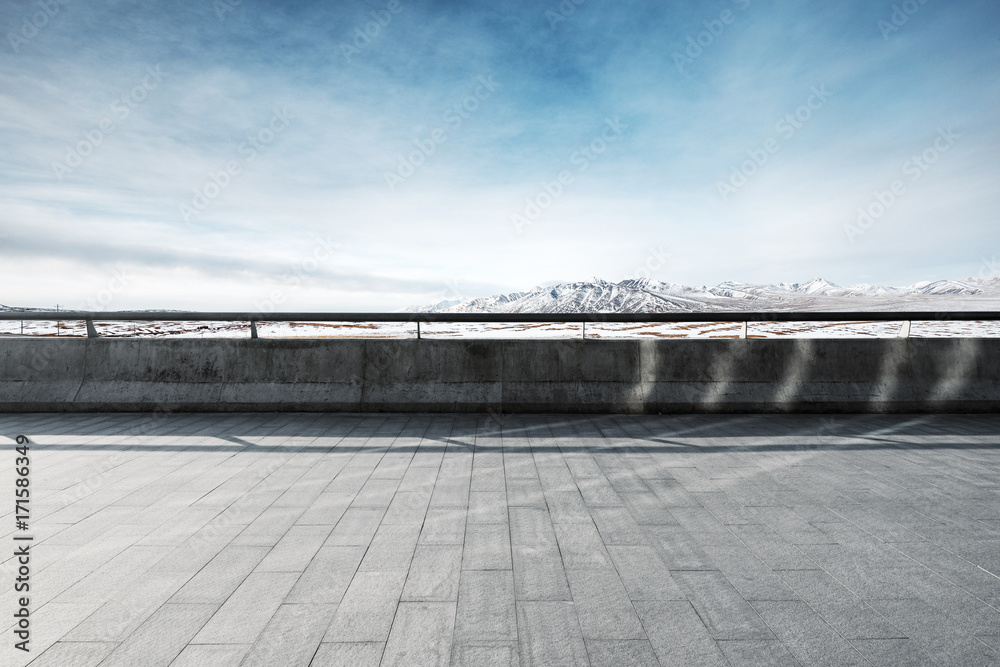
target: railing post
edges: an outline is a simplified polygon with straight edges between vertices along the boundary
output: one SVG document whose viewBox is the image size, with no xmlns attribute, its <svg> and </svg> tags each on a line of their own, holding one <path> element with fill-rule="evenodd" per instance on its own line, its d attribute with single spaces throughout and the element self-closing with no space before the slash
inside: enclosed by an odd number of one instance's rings
<svg viewBox="0 0 1000 667">
<path fill-rule="evenodd" d="M 586 322 L 585 319 L 582 323 L 582 339 L 586 340 Z"/>
<path fill-rule="evenodd" d="M 251 328 L 251 339 L 257 339 L 259 338 L 255 320 L 250 320 Z"/>
<path fill-rule="evenodd" d="M 100 337 L 94 325 L 93 320 L 87 318 L 86 322 L 87 338 L 95 338 Z"/>
<path fill-rule="evenodd" d="M 741 339 L 748 339 L 748 322 L 743 322 L 741 326 L 741 331 L 739 337 Z"/>
<path fill-rule="evenodd" d="M 898 338 L 910 338 L 911 321 L 904 321 L 897 335 Z"/>
<path fill-rule="evenodd" d="M 421 335 L 420 322 L 419 320 L 416 321 L 417 329 L 417 339 L 419 340 L 421 339 Z"/>
</svg>

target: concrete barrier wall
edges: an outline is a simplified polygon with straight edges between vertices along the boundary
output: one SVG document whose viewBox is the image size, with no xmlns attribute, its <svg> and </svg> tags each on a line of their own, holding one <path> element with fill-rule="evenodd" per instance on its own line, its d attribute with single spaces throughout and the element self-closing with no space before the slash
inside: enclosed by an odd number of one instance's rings
<svg viewBox="0 0 1000 667">
<path fill-rule="evenodd" d="M 572 340 L 461 340 L 40 339 L 0 338 L 0 411 L 167 411 L 532 412 L 680 413 L 685 412 L 997 412 L 1000 401 L 1000 339 Z"/>
</svg>

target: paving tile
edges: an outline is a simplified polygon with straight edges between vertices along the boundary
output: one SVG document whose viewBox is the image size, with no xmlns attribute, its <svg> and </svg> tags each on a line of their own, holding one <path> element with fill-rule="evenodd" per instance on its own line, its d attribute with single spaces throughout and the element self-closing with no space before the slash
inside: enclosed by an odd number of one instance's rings
<svg viewBox="0 0 1000 667">
<path fill-rule="evenodd" d="M 682 600 L 687 598 L 677 585 L 666 566 L 652 547 L 644 546 L 608 546 L 608 552 L 631 600 Z"/>
<path fill-rule="evenodd" d="M 476 644 L 485 642 L 517 640 L 517 632 L 513 575 L 511 571 L 498 570 L 492 571 L 462 570 L 455 630 L 455 644 Z"/>
<path fill-rule="evenodd" d="M 117 645 L 115 642 L 101 642 L 85 641 L 81 642 L 67 641 L 59 641 L 52 645 L 39 655 L 30 663 L 32 667 L 95 667 L 108 656 Z"/>
<path fill-rule="evenodd" d="M 455 624 L 456 602 L 400 602 L 384 651 L 381 665 L 386 667 L 393 666 L 407 667 L 411 666 L 432 665 L 446 666 L 450 664 L 453 632 Z"/>
<path fill-rule="evenodd" d="M 591 514 L 605 545 L 647 545 L 648 541 L 639 525 L 625 507 L 591 507 Z"/>
<path fill-rule="evenodd" d="M 762 524 L 758 525 L 729 525 L 729 529 L 769 567 L 774 570 L 819 569 L 819 566 L 794 545 L 787 541 L 768 526 Z"/>
<path fill-rule="evenodd" d="M 435 508 L 444 507 L 467 507 L 470 488 L 470 479 L 464 476 L 458 478 L 445 476 L 443 471 L 434 488 L 429 507 Z"/>
<path fill-rule="evenodd" d="M 385 644 L 377 642 L 353 643 L 341 643 L 322 643 L 311 663 L 311 667 L 378 667 L 381 661 Z"/>
<path fill-rule="evenodd" d="M 150 571 L 186 572 L 192 576 L 199 571 L 238 536 L 246 527 L 241 525 L 225 526 L 219 526 L 210 524 L 201 529 L 154 564 Z"/>
<path fill-rule="evenodd" d="M 365 484 L 358 492 L 351 506 L 353 508 L 361 508 L 365 507 L 387 509 L 401 481 L 397 479 L 381 479 L 372 477 Z"/>
<path fill-rule="evenodd" d="M 380 571 L 399 570 L 406 571 L 409 567 L 417 542 L 421 528 L 419 524 L 405 524 L 397 525 L 383 524 L 378 529 L 359 567 L 359 571 Z"/>
<path fill-rule="evenodd" d="M 615 570 L 569 570 L 566 574 L 569 581 L 573 601 L 583 635 L 586 639 L 646 639 L 645 633 L 624 587 Z"/>
<path fill-rule="evenodd" d="M 603 477 L 586 478 L 577 480 L 577 486 L 586 504 L 591 507 L 622 506 L 622 501 L 617 492 L 608 479 Z"/>
<path fill-rule="evenodd" d="M 406 571 L 374 572 L 359 572 L 355 575 L 338 608 L 322 642 L 370 643 L 384 643 L 388 637 L 399 599 L 402 592 L 406 576 Z"/>
<path fill-rule="evenodd" d="M 687 596 L 714 638 L 721 640 L 772 640 L 774 636 L 750 605 L 719 571 L 681 571 L 672 573 L 679 587 Z"/>
<path fill-rule="evenodd" d="M 170 667 L 203 667 L 207 665 L 214 667 L 238 667 L 246 656 L 250 649 L 250 645 L 229 644 L 205 645 L 189 644 L 175 660 L 170 663 Z"/>
<path fill-rule="evenodd" d="M 413 493 L 420 495 L 426 495 L 428 502 L 438 475 L 438 471 L 437 466 L 429 467 L 418 467 L 412 461 L 410 465 L 406 470 L 398 488 L 394 502 L 400 494 Z"/>
<path fill-rule="evenodd" d="M 55 602 L 74 603 L 105 603 L 127 588 L 166 555 L 172 548 L 165 546 L 131 546 L 101 567 L 82 579 L 55 598 Z"/>
<path fill-rule="evenodd" d="M 799 664 L 795 659 L 779 641 L 775 640 L 768 641 L 760 640 L 725 640 L 718 643 L 732 667 L 794 667 Z"/>
<path fill-rule="evenodd" d="M 499 570 L 512 568 L 509 528 L 506 523 L 502 524 L 477 524 L 469 523 L 466 527 L 466 534 L 462 568 L 469 570 Z"/>
<path fill-rule="evenodd" d="M 567 601 L 572 599 L 565 572 L 562 557 L 557 546 L 527 546 L 520 545 L 512 547 L 515 594 L 517 600 L 554 600 Z"/>
<path fill-rule="evenodd" d="M 366 546 L 371 543 L 385 513 L 385 508 L 357 507 L 352 506 L 344 514 L 325 542 L 323 546 Z"/>
<path fill-rule="evenodd" d="M 225 548 L 181 588 L 172 596 L 171 603 L 213 603 L 221 605 L 267 555 L 269 547 L 230 546 Z"/>
<path fill-rule="evenodd" d="M 569 665 L 589 666 L 588 655 L 573 603 L 548 601 L 525 601 L 517 603 L 517 626 L 521 664 L 526 666 Z"/>
<path fill-rule="evenodd" d="M 211 644 L 242 644 L 255 642 L 297 580 L 299 574 L 289 573 L 254 572 L 249 575 L 205 625 L 194 639 L 192 643 Z"/>
<path fill-rule="evenodd" d="M 746 600 L 798 600 L 799 598 L 786 583 L 744 546 L 731 547 L 725 546 L 704 546 L 705 551 L 711 560 Z"/>
<path fill-rule="evenodd" d="M 296 521 L 296 525 L 320 525 L 335 526 L 347 510 L 353 498 L 352 494 L 340 493 L 321 493 L 305 510 Z"/>
<path fill-rule="evenodd" d="M 548 491 L 544 494 L 551 518 L 554 524 L 564 523 L 568 524 L 587 523 L 592 523 L 592 519 L 587 507 L 581 495 L 575 488 L 567 491 Z"/>
<path fill-rule="evenodd" d="M 578 479 L 585 478 L 601 478 L 605 477 L 605 473 L 594 459 L 594 457 L 586 453 L 575 453 L 564 453 L 563 457 L 573 477 Z"/>
<path fill-rule="evenodd" d="M 477 453 L 477 461 L 473 469 L 470 486 L 471 493 L 489 492 L 496 493 L 505 493 L 505 479 L 503 469 L 499 467 L 484 467 L 478 462 L 479 456 Z"/>
<path fill-rule="evenodd" d="M 728 667 L 729 663 L 697 613 L 688 601 L 636 601 L 635 607 L 646 631 L 650 643 L 656 653 L 661 664 L 672 664 L 701 667 Z"/>
<path fill-rule="evenodd" d="M 245 659 L 241 664 L 247 667 L 277 665 L 309 665 L 337 608 L 335 604 L 282 604 L 253 645 Z"/>
<path fill-rule="evenodd" d="M 396 493 L 382 520 L 382 524 L 422 524 L 426 514 L 430 499 L 430 491 L 424 492 L 401 492 Z"/>
<path fill-rule="evenodd" d="M 542 508 L 533 508 L 511 507 L 508 512 L 512 546 L 556 546 L 557 544 L 555 532 L 548 512 Z"/>
<path fill-rule="evenodd" d="M 148 618 L 178 590 L 187 580 L 187 574 L 156 572 L 146 574 L 120 595 L 112 599 L 61 638 L 69 642 L 121 642 Z"/>
<path fill-rule="evenodd" d="M 635 520 L 640 524 L 655 524 L 678 525 L 676 520 L 662 500 L 650 491 L 631 493 L 622 493 L 621 498 Z"/>
<path fill-rule="evenodd" d="M 679 525 L 644 525 L 643 529 L 650 543 L 656 550 L 662 560 L 670 570 L 713 570 L 717 568 L 707 554 L 689 533 Z"/>
<path fill-rule="evenodd" d="M 179 512 L 174 519 L 166 522 L 151 531 L 144 531 L 144 535 L 135 541 L 135 544 L 144 545 L 179 545 L 216 517 L 220 513 L 215 509 L 207 509 L 195 507 L 186 507 Z M 111 537 L 113 541 L 115 529 L 112 529 L 101 538 L 100 543 L 106 545 Z"/>
<path fill-rule="evenodd" d="M 866 664 L 864 658 L 829 624 L 804 602 L 798 601 L 759 601 L 751 603 L 770 629 L 801 664 L 839 666 L 862 666 Z"/>
<path fill-rule="evenodd" d="M 166 604 L 159 609 L 109 655 L 101 665 L 111 667 L 133 667 L 140 664 L 149 666 L 168 665 L 182 652 L 218 608 L 215 604 Z"/>
<path fill-rule="evenodd" d="M 660 663 L 657 659 L 650 643 L 646 640 L 600 640 L 586 639 L 591 667 L 616 667 L 626 665 L 638 667 L 659 667 Z"/>
<path fill-rule="evenodd" d="M 233 541 L 233 545 L 244 546 L 273 546 L 281 539 L 304 512 L 304 507 L 270 507 L 263 512 L 238 535 Z"/>
<path fill-rule="evenodd" d="M 508 520 L 508 513 L 506 491 L 494 492 L 474 492 L 469 494 L 469 504 L 468 523 L 506 524 Z"/>
<path fill-rule="evenodd" d="M 959 665 L 971 667 L 986 667 L 1000 664 L 1000 652 L 983 642 L 982 638 L 955 636 L 949 637 L 922 637 L 916 638 L 916 642 L 925 653 L 938 664 L 945 665 Z"/>
<path fill-rule="evenodd" d="M 419 544 L 455 545 L 463 545 L 465 540 L 467 508 L 430 508 L 427 513 L 419 539 Z"/>
<path fill-rule="evenodd" d="M 402 601 L 456 601 L 458 597 L 462 560 L 462 547 L 457 545 L 418 545 L 414 553 L 402 594 Z"/>
<path fill-rule="evenodd" d="M 568 468 L 564 465 L 538 465 L 538 457 L 536 454 L 536 466 L 538 473 L 538 477 L 541 483 L 543 490 L 547 496 L 551 493 L 573 493 L 579 495 L 579 493 L 576 482 Z"/>
<path fill-rule="evenodd" d="M 760 524 L 761 520 L 758 516 L 724 492 L 714 492 L 694 493 L 693 495 L 700 505 L 710 512 L 721 522 L 726 525 L 739 524 Z"/>
<path fill-rule="evenodd" d="M 994 604 L 989 604 L 970 593 L 935 575 L 914 580 L 911 587 L 921 599 L 928 603 L 948 617 L 947 625 L 960 627 L 965 634 L 996 636 L 1000 635 L 1000 613 Z"/>
<path fill-rule="evenodd" d="M 673 509 L 671 513 L 682 527 L 687 531 L 698 544 L 704 547 L 709 546 L 737 546 L 741 544 L 738 538 L 731 532 L 727 526 L 708 510 L 700 507 L 678 507 Z"/>
<path fill-rule="evenodd" d="M 893 545 L 896 549 L 957 585 L 982 597 L 1000 596 L 1000 579 L 964 558 L 940 545 L 929 542 L 912 542 Z"/>
<path fill-rule="evenodd" d="M 837 541 L 821 531 L 790 509 L 785 507 L 754 507 L 753 512 L 765 523 L 792 545 L 813 544 L 829 544 Z"/>
<path fill-rule="evenodd" d="M 301 572 L 305 570 L 316 553 L 329 536 L 332 528 L 325 525 L 295 525 L 283 536 L 258 565 L 256 570 L 262 572 Z"/>
<path fill-rule="evenodd" d="M 608 480 L 618 494 L 627 493 L 643 492 L 648 490 L 648 486 L 644 482 L 642 477 L 634 470 L 630 468 L 622 468 L 624 469 L 609 470 L 607 474 Z"/>
<path fill-rule="evenodd" d="M 798 595 L 822 616 L 835 629 L 847 639 L 884 639 L 905 638 L 906 634 L 891 624 L 887 619 L 841 584 L 829 574 L 823 571 L 798 570 L 800 571 L 780 571 L 780 575 Z"/>
<path fill-rule="evenodd" d="M 672 478 L 646 479 L 646 484 L 650 489 L 668 509 L 684 507 L 701 507 L 696 499 L 690 492 L 686 490 L 678 480 Z"/>
<path fill-rule="evenodd" d="M 523 479 L 516 478 L 512 478 L 508 475 L 506 482 L 507 498 L 508 506 L 513 507 L 538 507 L 545 508 L 546 504 L 545 497 L 539 480 L 535 477 Z"/>
<path fill-rule="evenodd" d="M 324 604 L 339 603 L 347 590 L 366 552 L 366 547 L 322 547 L 316 554 L 294 586 L 285 601 L 294 604 Z"/>
<path fill-rule="evenodd" d="M 864 530 L 879 537 L 883 542 L 908 542 L 919 541 L 923 539 L 912 531 L 871 509 L 862 505 L 850 504 L 843 505 L 831 505 L 830 509 Z"/>
<path fill-rule="evenodd" d="M 908 639 L 852 639 L 851 643 L 873 667 L 895 667 L 903 664 L 909 667 L 921 667 L 935 665 L 935 661 L 912 640 Z"/>
<path fill-rule="evenodd" d="M 497 642 L 485 644 L 457 644 L 453 647 L 451 665 L 458 667 L 520 667 L 519 651 L 516 642 Z"/>
<path fill-rule="evenodd" d="M 899 600 L 868 600 L 868 604 L 909 637 L 916 638 L 953 636 L 964 633 L 968 627 L 963 624 L 959 623 L 937 608 L 921 599 L 903 599 Z"/>
</svg>

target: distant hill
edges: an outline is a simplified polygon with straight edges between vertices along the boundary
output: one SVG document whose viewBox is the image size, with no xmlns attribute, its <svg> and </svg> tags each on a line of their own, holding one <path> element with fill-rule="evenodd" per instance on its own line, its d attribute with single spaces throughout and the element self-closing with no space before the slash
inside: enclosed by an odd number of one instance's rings
<svg viewBox="0 0 1000 667">
<path fill-rule="evenodd" d="M 633 279 L 611 282 L 596 278 L 589 281 L 540 286 L 524 291 L 460 301 L 450 300 L 414 309 L 413 312 L 468 313 L 503 313 L 644 312 L 651 313 L 761 310 L 882 310 L 979 309 L 976 302 L 983 301 L 982 310 L 1000 302 L 1000 279 L 922 282 L 903 287 L 860 285 L 841 287 L 819 277 L 805 283 L 751 284 L 739 282 L 724 282 L 714 287 L 692 287 L 649 279 Z"/>
</svg>

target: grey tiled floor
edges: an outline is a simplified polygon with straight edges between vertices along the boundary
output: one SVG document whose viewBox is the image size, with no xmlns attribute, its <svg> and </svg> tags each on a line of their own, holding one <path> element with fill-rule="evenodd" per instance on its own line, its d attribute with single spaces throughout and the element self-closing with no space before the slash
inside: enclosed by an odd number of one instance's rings
<svg viewBox="0 0 1000 667">
<path fill-rule="evenodd" d="M 32 437 L 32 665 L 818 665 L 989 665 L 1000 659 L 1000 417 L 624 416 L 528 417 L 253 415 L 1 415 L 0 434 Z M 13 650 L 13 443 L 3 438 L 1 582 L 2 664 L 26 664 L 25 655 Z"/>
</svg>

